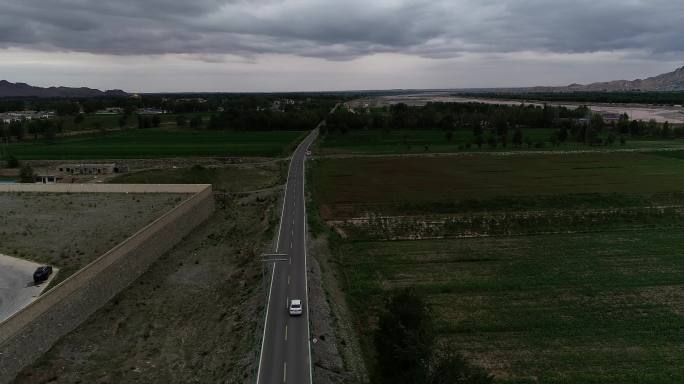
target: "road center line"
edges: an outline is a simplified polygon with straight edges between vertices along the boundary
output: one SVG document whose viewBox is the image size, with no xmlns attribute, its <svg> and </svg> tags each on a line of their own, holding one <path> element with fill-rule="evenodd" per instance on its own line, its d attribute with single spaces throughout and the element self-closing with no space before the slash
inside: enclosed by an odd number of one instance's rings
<svg viewBox="0 0 684 384">
<path fill-rule="evenodd" d="M 288 337 L 288 327 L 286 323 L 285 330 L 285 341 L 287 341 Z"/>
<path fill-rule="evenodd" d="M 283 383 L 287 382 L 286 381 L 287 367 L 287 363 L 285 362 L 284 361 L 283 377 Z"/>
</svg>

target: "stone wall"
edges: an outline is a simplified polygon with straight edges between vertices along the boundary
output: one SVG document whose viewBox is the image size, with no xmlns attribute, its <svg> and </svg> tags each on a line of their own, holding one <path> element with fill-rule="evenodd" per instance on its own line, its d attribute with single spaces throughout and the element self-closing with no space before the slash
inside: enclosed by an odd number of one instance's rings
<svg viewBox="0 0 684 384">
<path fill-rule="evenodd" d="M 194 193 L 174 208 L 44 294 L 20 311 L 0 324 L 0 383 L 10 382 L 22 368 L 32 363 L 50 348 L 59 338 L 73 330 L 116 295 L 143 274 L 157 258 L 171 249 L 214 212 L 214 203 L 211 185 L 163 186 L 130 186 L 126 187 L 111 185 L 90 185 L 72 189 L 74 185 L 69 185 L 69 190 L 56 190 L 63 185 L 38 185 L 39 189 L 34 190 L 32 185 L 22 185 L 30 188 L 11 192 L 115 192 L 154 193 Z"/>
</svg>

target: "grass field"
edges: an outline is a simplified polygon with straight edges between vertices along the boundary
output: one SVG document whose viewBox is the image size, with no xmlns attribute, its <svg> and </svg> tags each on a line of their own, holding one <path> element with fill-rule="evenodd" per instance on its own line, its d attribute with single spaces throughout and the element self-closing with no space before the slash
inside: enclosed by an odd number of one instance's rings
<svg viewBox="0 0 684 384">
<path fill-rule="evenodd" d="M 133 184 L 212 184 L 215 191 L 236 192 L 252 191 L 268 188 L 284 182 L 286 175 L 286 163 L 271 163 L 259 165 L 250 165 L 230 166 L 219 168 L 192 167 L 188 168 L 149 170 L 119 175 L 109 181 L 110 183 Z"/>
<path fill-rule="evenodd" d="M 476 152 L 483 151 L 562 150 L 584 150 L 588 149 L 597 150 L 626 149 L 684 148 L 684 140 L 665 140 L 627 139 L 627 143 L 623 145 L 616 143 L 611 146 L 590 146 L 579 143 L 569 142 L 555 147 L 549 142 L 554 129 L 529 129 L 524 131 L 525 137 L 529 137 L 534 143 L 544 142 L 544 146 L 540 148 L 529 148 L 525 143 L 521 149 L 515 149 L 510 141 L 505 149 L 500 143 L 496 149 L 490 149 L 486 142 L 479 150 L 475 144 L 471 131 L 458 130 L 453 133 L 452 141 L 447 141 L 444 132 L 436 130 L 424 131 L 413 130 L 399 131 L 352 131 L 345 134 L 333 134 L 323 137 L 319 146 L 318 152 L 325 155 L 336 154 L 395 154 L 428 153 Z M 466 143 L 471 143 L 471 148 L 465 148 Z"/>
<path fill-rule="evenodd" d="M 0 193 L 1 253 L 55 266 L 61 271 L 51 284 L 57 284 L 175 206 L 185 197 L 175 194 L 68 194 Z"/>
<path fill-rule="evenodd" d="M 10 154 L 20 159 L 97 159 L 144 158 L 210 156 L 222 157 L 241 156 L 279 156 L 288 153 L 302 134 L 301 132 L 236 132 L 214 131 L 190 131 L 159 128 L 159 129 L 132 130 L 57 139 L 54 144 L 43 141 L 10 144 L 7 149 Z"/>
<path fill-rule="evenodd" d="M 353 312 L 357 312 L 362 341 L 371 338 L 369 329 L 384 291 L 399 287 L 411 286 L 427 296 L 435 314 L 440 336 L 453 340 L 463 353 L 495 373 L 499 383 L 679 383 L 684 382 L 684 287 L 681 277 L 684 272 L 684 230 L 650 230 L 622 233 L 618 232 L 413 241 L 347 241 L 336 250 L 344 275 Z"/>
<path fill-rule="evenodd" d="M 338 220 L 330 236 L 331 249 L 368 365 L 373 368 L 375 350 L 372 343 L 376 317 L 388 292 L 410 286 L 425 297 L 432 307 L 440 338 L 453 341 L 462 353 L 494 374 L 498 384 L 684 383 L 684 257 L 684 193 L 684 161 L 676 157 L 631 153 L 604 153 L 598 154 L 502 156 L 481 155 L 442 157 L 325 159 L 316 162 L 311 173 L 313 200 L 311 206 L 323 219 Z M 368 213 L 371 218 L 365 221 L 344 221 Z M 311 230 L 321 232 L 314 215 Z M 396 215 L 389 218 L 372 218 L 378 213 Z"/>
<path fill-rule="evenodd" d="M 317 161 L 316 177 L 312 179 L 317 192 L 317 198 L 325 219 L 341 219 L 358 216 L 369 210 L 386 214 L 431 213 L 436 210 L 449 211 L 453 205 L 462 201 L 511 197 L 505 204 L 512 205 L 519 196 L 549 196 L 570 194 L 615 193 L 644 194 L 684 190 L 684 161 L 671 157 L 638 153 L 597 153 L 591 154 L 494 156 L 473 154 L 468 156 L 325 159 Z"/>
<path fill-rule="evenodd" d="M 77 328 L 62 338 L 37 361 L 23 370 L 13 383 L 150 383 L 154 384 L 187 383 L 240 383 L 255 382 L 255 363 L 258 358 L 260 330 L 266 301 L 263 285 L 263 268 L 258 256 L 272 240 L 280 215 L 279 199 L 281 191 L 217 200 L 216 210 L 206 222 L 200 225 L 172 250 L 162 256 L 139 278 Z M 242 180 L 217 180 L 219 184 L 231 184 L 237 190 L 249 189 L 254 182 L 250 177 L 243 186 Z M 276 167 L 264 178 L 270 181 L 279 177 L 280 170 Z M 234 177 L 220 172 L 219 176 Z"/>
</svg>

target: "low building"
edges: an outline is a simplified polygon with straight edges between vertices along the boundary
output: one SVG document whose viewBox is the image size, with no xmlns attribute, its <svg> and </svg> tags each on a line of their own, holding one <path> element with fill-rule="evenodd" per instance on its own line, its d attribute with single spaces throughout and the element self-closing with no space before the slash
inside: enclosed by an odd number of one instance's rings
<svg viewBox="0 0 684 384">
<path fill-rule="evenodd" d="M 602 117 L 605 122 L 618 122 L 620 119 L 622 115 L 617 113 L 607 112 L 603 112 L 601 113 L 600 113 Z"/>
<path fill-rule="evenodd" d="M 13 111 L 2 113 L 0 113 L 0 119 L 5 123 L 10 123 L 16 121 L 46 119 L 54 117 L 56 115 L 55 112 L 49 111 L 36 111 L 29 110 L 25 111 Z"/>
<path fill-rule="evenodd" d="M 95 114 L 100 115 L 115 115 L 122 114 L 123 112 L 123 108 L 117 107 L 109 107 L 102 110 L 96 111 Z"/>
<path fill-rule="evenodd" d="M 191 102 L 198 103 L 206 103 L 207 101 L 206 99 L 202 98 L 180 98 L 182 99 L 177 99 L 176 102 L 181 103 L 193 103 Z"/>
<path fill-rule="evenodd" d="M 156 115 L 165 114 L 168 112 L 166 111 L 161 109 L 153 108 L 142 108 L 138 109 L 138 114 L 141 115 Z"/>
<path fill-rule="evenodd" d="M 38 184 L 55 184 L 57 181 L 57 176 L 53 175 L 36 175 L 35 178 L 35 183 Z"/>
<path fill-rule="evenodd" d="M 126 165 L 110 163 L 105 164 L 61 164 L 57 169 L 61 174 L 76 175 L 97 175 L 117 173 L 124 173 L 128 171 L 128 167 Z"/>
</svg>

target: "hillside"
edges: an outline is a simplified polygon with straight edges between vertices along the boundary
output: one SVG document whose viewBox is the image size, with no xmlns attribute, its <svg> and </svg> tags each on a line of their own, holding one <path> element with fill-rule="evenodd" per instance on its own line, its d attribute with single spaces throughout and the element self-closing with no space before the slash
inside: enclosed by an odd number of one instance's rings
<svg viewBox="0 0 684 384">
<path fill-rule="evenodd" d="M 119 90 L 110 90 L 104 91 L 83 87 L 79 88 L 61 87 L 53 87 L 45 88 L 32 86 L 24 83 L 12 83 L 5 80 L 0 80 L 0 97 L 29 97 L 50 98 L 73 97 L 100 97 L 104 96 L 119 97 L 129 96 L 126 92 Z"/>
<path fill-rule="evenodd" d="M 556 90 L 561 91 L 684 91 L 684 67 L 675 70 L 675 71 L 644 79 L 639 79 L 631 81 L 625 80 L 619 80 L 613 81 L 592 83 L 587 85 L 573 84 Z"/>
</svg>

